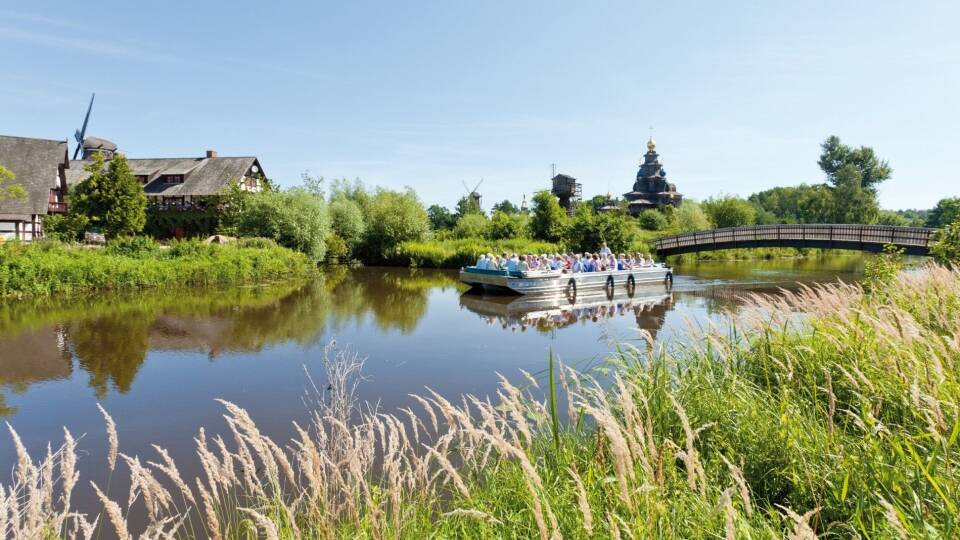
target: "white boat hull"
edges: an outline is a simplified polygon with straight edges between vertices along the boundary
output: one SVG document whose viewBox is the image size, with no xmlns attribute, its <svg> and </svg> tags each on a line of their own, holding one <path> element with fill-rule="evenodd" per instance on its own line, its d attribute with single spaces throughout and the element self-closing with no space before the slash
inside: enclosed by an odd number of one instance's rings
<svg viewBox="0 0 960 540">
<path fill-rule="evenodd" d="M 672 269 L 664 266 L 656 266 L 628 270 L 574 273 L 548 272 L 529 272 L 521 276 L 517 274 L 509 275 L 505 272 L 478 270 L 473 267 L 467 267 L 461 270 L 460 278 L 463 283 L 491 292 L 504 291 L 527 295 L 558 294 L 575 295 L 582 292 L 627 289 L 640 285 L 662 283 L 672 283 Z"/>
</svg>

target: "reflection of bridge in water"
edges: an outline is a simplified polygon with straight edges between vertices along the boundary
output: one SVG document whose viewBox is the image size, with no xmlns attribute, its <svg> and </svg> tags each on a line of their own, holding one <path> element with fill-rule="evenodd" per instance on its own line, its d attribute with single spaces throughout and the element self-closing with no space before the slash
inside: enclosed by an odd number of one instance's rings
<svg viewBox="0 0 960 540">
<path fill-rule="evenodd" d="M 464 293 L 460 298 L 460 304 L 483 319 L 489 324 L 497 324 L 506 330 L 521 331 L 532 329 L 545 332 L 570 326 L 579 321 L 590 320 L 596 322 L 617 317 L 633 316 L 639 327 L 648 331 L 653 338 L 665 322 L 667 312 L 673 309 L 673 295 L 660 287 L 656 290 L 646 291 L 639 287 L 632 295 L 624 291 L 611 295 L 602 292 L 592 295 L 577 296 L 572 303 L 564 295 L 547 297 L 527 296 L 486 296 L 474 293 Z"/>
<path fill-rule="evenodd" d="M 692 252 L 740 248 L 777 247 L 839 249 L 880 252 L 889 244 L 902 248 L 907 255 L 928 255 L 930 242 L 935 229 L 912 227 L 853 225 L 792 224 L 788 225 L 766 225 L 709 230 L 664 237 L 656 240 L 654 248 L 660 257 Z"/>
</svg>

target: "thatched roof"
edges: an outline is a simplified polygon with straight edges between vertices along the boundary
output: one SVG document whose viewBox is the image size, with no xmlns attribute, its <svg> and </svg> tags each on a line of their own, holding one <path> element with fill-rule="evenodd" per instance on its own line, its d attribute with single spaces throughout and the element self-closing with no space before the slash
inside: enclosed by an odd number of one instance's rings
<svg viewBox="0 0 960 540">
<path fill-rule="evenodd" d="M 200 157 L 190 158 L 127 159 L 134 175 L 146 177 L 147 183 L 143 186 L 147 196 L 204 196 L 221 194 L 231 180 L 240 180 L 245 176 L 252 174 L 252 168 L 255 164 L 262 173 L 256 157 Z M 83 169 L 91 160 L 71 161 L 71 168 L 67 176 L 67 182 L 72 186 L 80 182 L 90 175 Z M 163 177 L 169 175 L 183 175 L 183 183 L 167 183 Z"/>
<path fill-rule="evenodd" d="M 22 200 L 10 200 L 0 201 L 0 215 L 16 215 L 47 214 L 50 190 L 62 186 L 60 168 L 69 166 L 67 141 L 63 141 L 7 136 L 0 135 L 0 164 L 12 171 L 15 176 L 13 183 L 23 186 L 28 196 Z"/>
</svg>

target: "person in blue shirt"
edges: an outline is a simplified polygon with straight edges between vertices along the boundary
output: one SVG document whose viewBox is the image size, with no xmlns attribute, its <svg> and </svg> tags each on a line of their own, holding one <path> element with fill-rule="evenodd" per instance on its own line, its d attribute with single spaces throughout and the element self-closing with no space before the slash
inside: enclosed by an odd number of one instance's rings
<svg viewBox="0 0 960 540">
<path fill-rule="evenodd" d="M 596 264 L 594 260 L 591 256 L 588 255 L 584 257 L 583 270 L 585 272 L 596 272 Z"/>
<path fill-rule="evenodd" d="M 580 255 L 576 255 L 574 258 L 574 262 L 571 266 L 571 273 L 579 273 L 585 271 L 583 262 Z"/>
<path fill-rule="evenodd" d="M 506 268 L 508 272 L 516 272 L 518 269 L 519 260 L 516 254 L 513 254 L 507 261 Z"/>
</svg>

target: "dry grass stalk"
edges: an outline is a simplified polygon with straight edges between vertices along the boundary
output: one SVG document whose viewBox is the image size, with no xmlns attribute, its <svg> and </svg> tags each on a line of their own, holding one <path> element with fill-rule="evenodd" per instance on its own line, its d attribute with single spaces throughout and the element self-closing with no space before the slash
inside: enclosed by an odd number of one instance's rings
<svg viewBox="0 0 960 540">
<path fill-rule="evenodd" d="M 581 478 L 574 468 L 568 468 L 569 472 L 575 483 L 577 492 L 577 503 L 581 513 L 583 527 L 588 536 L 592 536 L 593 532 L 593 517 L 587 496 L 586 490 Z"/>
<path fill-rule="evenodd" d="M 120 540 L 128 540 L 130 536 L 124 516 L 119 505 L 115 502 L 111 500 L 97 487 L 95 483 L 91 482 L 91 485 L 95 491 L 97 496 L 103 505 L 107 517 L 113 526 Z"/>
<path fill-rule="evenodd" d="M 97 402 L 97 406 L 103 416 L 105 421 L 108 440 L 108 452 L 107 456 L 109 468 L 112 472 L 115 468 L 118 454 L 119 445 L 116 425 L 113 419 L 101 405 Z"/>
</svg>

